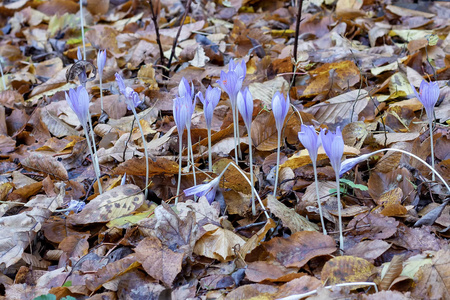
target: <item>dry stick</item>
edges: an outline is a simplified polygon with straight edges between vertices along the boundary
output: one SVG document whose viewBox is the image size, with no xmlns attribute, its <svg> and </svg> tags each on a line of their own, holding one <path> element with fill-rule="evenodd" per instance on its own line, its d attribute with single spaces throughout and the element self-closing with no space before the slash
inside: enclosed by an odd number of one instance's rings
<svg viewBox="0 0 450 300">
<path fill-rule="evenodd" d="M 164 65 L 164 53 L 160 37 L 159 29 L 156 12 L 155 13 L 152 1 L 153 0 L 150 0 L 148 1 L 151 9 L 152 19 L 153 22 L 155 27 L 156 36 L 156 40 L 159 47 L 161 65 Z"/>
<path fill-rule="evenodd" d="M 189 10 L 191 2 L 191 0 L 188 0 L 186 4 L 185 11 L 182 17 L 181 23 L 175 38 L 173 44 L 170 57 L 168 62 L 167 67 L 168 70 L 163 71 L 163 74 L 167 76 L 169 75 L 168 73 L 170 69 L 173 57 L 174 57 L 175 53 L 176 46 L 181 32 L 181 30 L 184 24 L 185 19 Z"/>
<path fill-rule="evenodd" d="M 82 0 L 79 0 L 80 6 L 80 20 L 82 36 L 83 50 L 83 60 L 86 60 L 86 53 L 85 44 L 84 27 L 84 21 L 82 5 Z"/>
<path fill-rule="evenodd" d="M 299 4 L 298 9 L 296 21 L 295 33 L 294 48 L 294 61 L 297 62 L 297 58 L 298 42 L 300 27 L 301 17 L 303 0 L 299 0 Z M 296 66 L 294 64 L 293 69 L 294 74 L 293 76 L 295 79 L 295 68 Z"/>
</svg>

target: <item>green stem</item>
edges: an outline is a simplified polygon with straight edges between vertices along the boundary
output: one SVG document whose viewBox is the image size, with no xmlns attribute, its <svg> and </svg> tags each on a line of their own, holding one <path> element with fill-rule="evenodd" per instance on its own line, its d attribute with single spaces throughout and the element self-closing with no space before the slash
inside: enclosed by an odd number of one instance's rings
<svg viewBox="0 0 450 300">
<path fill-rule="evenodd" d="M 207 128 L 208 132 L 208 162 L 209 160 L 208 165 L 209 166 L 208 168 L 209 172 L 212 172 L 212 161 L 211 144 L 211 128 L 209 127 Z"/>
<path fill-rule="evenodd" d="M 86 139 L 91 157 L 93 162 L 94 168 L 94 172 L 96 176 L 97 181 L 99 189 L 100 194 L 101 192 L 101 185 L 100 181 L 99 174 L 97 171 L 97 167 L 95 161 L 94 155 L 92 150 L 92 146 L 90 141 L 88 132 L 86 127 L 84 125 L 83 127 L 84 131 L 86 138 Z"/>
<path fill-rule="evenodd" d="M 178 200 L 180 192 L 181 181 L 182 163 L 182 132 L 179 132 L 179 165 L 178 176 L 177 191 L 176 196 L 177 194 L 175 201 L 175 206 L 178 202 Z"/>
<path fill-rule="evenodd" d="M 344 251 L 344 241 L 343 237 L 342 220 L 341 206 L 340 193 L 340 183 L 339 170 L 335 170 L 336 181 L 337 191 L 337 197 L 338 213 L 339 233 L 340 250 Z"/>
<path fill-rule="evenodd" d="M 319 189 L 319 185 L 318 181 L 317 170 L 316 162 L 314 160 L 313 165 L 315 182 L 315 186 L 318 204 L 320 218 L 324 235 L 327 235 L 327 232 L 325 226 L 321 204 Z"/>
<path fill-rule="evenodd" d="M 100 178 L 100 167 L 99 165 L 97 153 L 95 139 L 92 122 L 91 117 L 89 111 L 88 113 L 88 121 L 90 128 L 92 141 L 93 143 L 92 145 L 94 150 L 94 154 L 92 158 L 93 159 L 94 167 L 95 171 L 97 175 L 97 178 Z M 98 183 L 99 193 L 102 194 L 102 188 L 100 180 Z"/>
<path fill-rule="evenodd" d="M 252 213 L 254 217 L 256 215 L 255 196 L 253 169 L 252 149 L 251 131 L 251 127 L 249 127 L 248 130 L 248 137 L 249 151 L 250 171 L 251 181 L 252 193 L 251 197 L 252 205 Z"/>
<path fill-rule="evenodd" d="M 149 171 L 149 165 L 148 161 L 149 157 L 148 155 L 147 144 L 142 127 L 140 123 L 140 121 L 139 116 L 138 116 L 134 106 L 132 105 L 131 105 L 134 116 L 138 124 L 139 129 L 141 134 L 141 137 L 143 141 L 144 150 L 146 166 L 146 177 L 144 194 L 146 200 L 147 198 L 148 193 Z"/>
<path fill-rule="evenodd" d="M 433 122 L 431 118 L 429 120 L 430 141 L 431 150 L 431 154 L 432 168 L 435 169 L 435 163 L 434 152 L 433 135 Z M 435 179 L 435 175 L 433 171 L 432 176 L 432 180 L 434 183 Z"/>
<path fill-rule="evenodd" d="M 86 60 L 86 50 L 85 43 L 84 26 L 84 20 L 82 0 L 79 0 L 80 6 L 80 20 L 82 36 L 83 50 L 83 60 Z"/>
<path fill-rule="evenodd" d="M 281 132 L 278 132 L 278 142 L 277 153 L 276 170 L 276 174 L 274 188 L 273 196 L 276 197 L 277 189 L 279 174 L 280 155 L 280 151 L 281 137 Z"/>
</svg>

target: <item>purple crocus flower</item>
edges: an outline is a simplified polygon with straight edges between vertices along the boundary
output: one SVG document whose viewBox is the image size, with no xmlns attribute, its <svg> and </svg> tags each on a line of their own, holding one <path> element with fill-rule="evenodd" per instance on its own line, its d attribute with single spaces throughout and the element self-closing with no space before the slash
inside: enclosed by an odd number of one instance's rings
<svg viewBox="0 0 450 300">
<path fill-rule="evenodd" d="M 210 85 L 205 92 L 205 98 L 201 92 L 197 93 L 196 97 L 198 97 L 202 103 L 204 108 L 204 113 L 207 126 L 207 128 L 211 128 L 212 118 L 214 110 L 220 100 L 221 92 L 222 91 L 218 88 L 212 88 Z"/>
<path fill-rule="evenodd" d="M 320 135 L 321 140 L 325 151 L 330 160 L 330 162 L 335 171 L 335 172 L 339 172 L 341 168 L 341 160 L 344 150 L 344 144 L 340 127 L 337 127 L 336 132 L 337 133 L 333 133 L 325 130 L 321 130 Z"/>
<path fill-rule="evenodd" d="M 272 110 L 276 123 L 276 125 L 278 132 L 281 132 L 289 107 L 289 96 L 285 99 L 284 95 L 279 92 L 276 92 L 272 99 Z"/>
<path fill-rule="evenodd" d="M 240 90 L 237 96 L 237 106 L 240 113 L 243 119 L 248 131 L 249 131 L 251 125 L 253 112 L 253 98 L 248 88 L 246 88 L 242 93 Z"/>
<path fill-rule="evenodd" d="M 219 85 L 228 95 L 229 96 L 232 107 L 235 107 L 237 98 L 237 94 L 238 94 L 242 86 L 243 81 L 239 79 L 239 76 L 236 72 L 232 71 L 227 72 L 221 71 L 220 80 L 216 81 Z"/>
<path fill-rule="evenodd" d="M 321 136 L 316 133 L 315 129 L 313 125 L 307 126 L 302 124 L 301 127 L 301 132 L 298 133 L 298 137 L 303 146 L 307 149 L 312 162 L 315 164 L 317 160 L 318 153 L 318 149 L 322 143 L 321 138 Z"/>
<path fill-rule="evenodd" d="M 97 59 L 97 64 L 99 76 L 101 79 L 102 77 L 103 70 L 106 62 L 106 51 L 104 50 L 102 50 L 98 52 Z"/>
<path fill-rule="evenodd" d="M 194 195 L 194 194 L 199 197 L 204 196 L 205 196 L 210 204 L 214 201 L 217 189 L 219 185 L 220 181 L 220 176 L 216 177 L 216 178 L 205 184 L 200 184 L 184 190 L 184 194 L 187 196 Z"/>
<path fill-rule="evenodd" d="M 186 105 L 185 104 L 185 97 L 176 97 L 173 101 L 173 112 L 174 118 L 179 134 L 183 135 L 182 134 L 186 126 L 187 117 L 188 113 L 188 109 Z"/>
<path fill-rule="evenodd" d="M 66 100 L 73 111 L 74 111 L 83 127 L 86 128 L 88 123 L 89 107 L 89 96 L 86 90 L 83 86 L 79 86 L 75 89 L 69 89 L 69 94 L 65 93 Z"/>
<path fill-rule="evenodd" d="M 140 98 L 138 93 L 134 91 L 131 87 L 126 87 L 124 83 L 123 79 L 120 74 L 116 73 L 115 74 L 116 81 L 117 83 L 120 91 L 126 98 L 127 110 L 131 110 L 136 107 L 140 104 L 143 102 Z"/>
<path fill-rule="evenodd" d="M 115 78 L 118 85 L 119 91 L 123 94 L 125 95 L 125 91 L 126 87 L 123 80 L 122 76 L 118 73 L 116 71 L 115 76 Z"/>
<path fill-rule="evenodd" d="M 434 112 L 433 114 L 434 107 L 439 97 L 440 90 L 437 82 L 428 82 L 425 80 L 423 80 L 420 85 L 419 93 L 417 93 L 416 89 L 411 85 L 416 96 L 420 102 L 421 102 L 425 109 L 429 120 L 432 121 L 434 117 Z"/>
<path fill-rule="evenodd" d="M 361 156 L 348 159 L 346 159 L 342 162 L 340 168 L 339 175 L 341 178 L 343 174 L 350 170 L 359 163 L 366 160 L 370 158 L 374 153 L 367 153 L 369 154 L 361 155 Z"/>
<path fill-rule="evenodd" d="M 242 62 L 240 63 L 235 62 L 235 60 L 230 60 L 229 65 L 229 72 L 232 71 L 233 71 L 237 74 L 239 79 L 243 81 L 244 81 L 246 74 L 246 65 L 244 60 L 240 61 Z"/>
<path fill-rule="evenodd" d="M 78 47 L 77 50 L 77 58 L 78 60 L 82 60 L 82 56 L 80 47 Z"/>
<path fill-rule="evenodd" d="M 178 92 L 180 97 L 184 97 L 188 99 L 192 99 L 194 95 L 194 88 L 192 82 L 190 87 L 189 82 L 183 77 L 180 82 Z"/>
</svg>

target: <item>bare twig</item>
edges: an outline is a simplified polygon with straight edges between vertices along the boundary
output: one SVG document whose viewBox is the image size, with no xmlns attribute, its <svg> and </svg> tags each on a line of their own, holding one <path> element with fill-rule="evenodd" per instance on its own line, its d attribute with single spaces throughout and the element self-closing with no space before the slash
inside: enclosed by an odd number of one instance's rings
<svg viewBox="0 0 450 300">
<path fill-rule="evenodd" d="M 302 9 L 303 0 L 299 0 L 298 11 L 296 21 L 295 33 L 294 48 L 294 59 L 296 63 L 297 61 L 297 56 L 298 42 L 300 26 Z M 294 76 L 295 78 L 295 73 Z M 295 72 L 294 70 L 293 72 Z"/>
<path fill-rule="evenodd" d="M 153 22 L 155 27 L 156 36 L 156 40 L 159 47 L 160 55 L 160 61 L 161 65 L 164 65 L 164 52 L 162 46 L 162 44 L 160 38 L 159 28 L 158 24 L 157 15 L 154 9 L 152 0 L 150 0 L 148 1 L 151 9 L 152 19 Z"/>
<path fill-rule="evenodd" d="M 184 14 L 183 14 L 179 28 L 175 38 L 173 44 L 170 57 L 167 66 L 167 68 L 170 70 L 171 65 L 173 58 L 175 54 L 176 45 L 177 45 L 180 34 L 184 23 L 188 12 L 190 8 L 191 0 L 187 0 Z M 169 75 L 167 70 L 164 70 L 163 73 L 167 76 Z"/>
</svg>

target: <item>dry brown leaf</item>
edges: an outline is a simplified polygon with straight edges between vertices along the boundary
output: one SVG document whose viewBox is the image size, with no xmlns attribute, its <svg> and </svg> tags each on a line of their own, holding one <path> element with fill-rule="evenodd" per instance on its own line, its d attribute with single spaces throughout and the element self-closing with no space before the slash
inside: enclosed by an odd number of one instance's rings
<svg viewBox="0 0 450 300">
<path fill-rule="evenodd" d="M 372 241 L 366 240 L 367 241 L 362 241 L 351 248 L 346 250 L 345 254 L 352 256 L 359 257 L 369 261 L 372 261 L 379 257 L 391 247 L 391 245 L 385 241 L 377 240 Z"/>
<path fill-rule="evenodd" d="M 152 277 L 163 282 L 166 286 L 171 286 L 176 276 L 182 269 L 182 264 L 185 254 L 182 252 L 176 252 L 163 245 L 158 238 L 151 236 L 145 238 L 139 242 L 135 249 L 137 259 L 142 265 L 145 271 Z"/>
<path fill-rule="evenodd" d="M 255 262 L 249 263 L 245 271 L 247 279 L 253 282 L 261 282 L 265 281 L 276 282 L 282 282 L 287 280 L 283 279 L 289 276 L 290 280 L 289 281 L 297 277 L 297 278 L 303 275 L 298 273 L 298 268 L 287 268 L 283 266 L 277 261 L 257 261 Z"/>
<path fill-rule="evenodd" d="M 27 158 L 22 161 L 22 165 L 28 168 L 42 172 L 47 174 L 52 175 L 60 179 L 68 180 L 68 174 L 63 164 L 54 157 L 47 155 L 37 153 L 33 152 Z"/>
<path fill-rule="evenodd" d="M 229 259 L 235 255 L 233 248 L 237 245 L 243 246 L 246 243 L 243 239 L 231 231 L 226 229 L 224 229 L 212 224 L 208 224 L 202 227 L 207 231 L 197 242 L 194 249 L 194 253 L 221 261 L 225 261 Z"/>
<path fill-rule="evenodd" d="M 133 213 L 135 211 L 143 204 L 144 198 L 143 194 L 140 188 L 134 185 L 129 184 L 123 185 L 107 191 L 90 201 L 80 213 L 74 215 L 70 215 L 68 219 L 70 223 L 76 225 L 96 223 L 105 223 L 117 218 Z"/>
<path fill-rule="evenodd" d="M 267 251 L 283 265 L 286 267 L 295 267 L 300 268 L 306 264 L 311 259 L 318 256 L 331 254 L 337 249 L 333 238 L 314 231 L 301 231 L 292 234 L 289 238 L 283 238 L 277 237 L 263 244 Z"/>
<path fill-rule="evenodd" d="M 243 259 L 245 259 L 246 255 L 248 254 L 261 244 L 261 242 L 265 237 L 268 231 L 276 227 L 276 226 L 275 222 L 271 219 L 269 219 L 266 223 L 263 228 L 262 228 L 249 239 L 246 242 L 242 247 L 241 245 L 240 253 Z"/>
<path fill-rule="evenodd" d="M 371 263 L 364 259 L 352 256 L 339 256 L 341 257 L 336 257 L 326 262 L 322 270 L 321 275 L 322 282 L 327 285 L 333 285 L 342 283 L 357 282 L 363 282 L 367 281 L 372 274 L 374 267 Z M 355 289 L 359 288 L 359 286 L 355 286 L 350 289 Z"/>
<path fill-rule="evenodd" d="M 395 255 L 392 259 L 388 268 L 380 283 L 379 284 L 379 288 L 382 290 L 387 290 L 390 286 L 393 281 L 402 273 L 403 269 L 404 256 L 402 255 Z"/>
<path fill-rule="evenodd" d="M 316 224 L 309 221 L 304 217 L 296 213 L 294 209 L 286 207 L 283 203 L 279 202 L 273 195 L 269 194 L 267 197 L 267 207 L 270 211 L 272 213 L 282 221 L 284 226 L 288 227 L 291 231 L 293 233 L 300 231 L 318 231 L 319 227 Z"/>
</svg>

